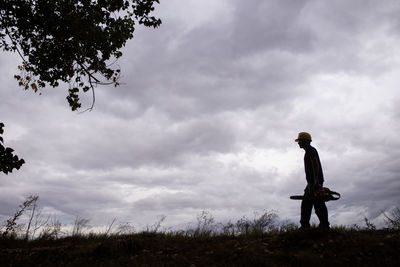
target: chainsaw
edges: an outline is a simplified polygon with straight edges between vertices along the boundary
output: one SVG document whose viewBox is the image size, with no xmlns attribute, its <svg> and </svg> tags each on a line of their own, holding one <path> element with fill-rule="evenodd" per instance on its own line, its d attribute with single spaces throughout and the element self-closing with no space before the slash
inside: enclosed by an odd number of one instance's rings
<svg viewBox="0 0 400 267">
<path fill-rule="evenodd" d="M 324 187 L 321 187 L 315 194 L 315 199 L 317 200 L 321 200 L 325 202 L 333 200 L 337 200 L 340 199 L 341 195 L 337 192 L 332 191 L 328 188 Z M 301 195 L 294 195 L 289 197 L 291 198 L 289 199 L 298 200 L 302 200 L 306 198 L 309 198 L 309 196 Z"/>
</svg>

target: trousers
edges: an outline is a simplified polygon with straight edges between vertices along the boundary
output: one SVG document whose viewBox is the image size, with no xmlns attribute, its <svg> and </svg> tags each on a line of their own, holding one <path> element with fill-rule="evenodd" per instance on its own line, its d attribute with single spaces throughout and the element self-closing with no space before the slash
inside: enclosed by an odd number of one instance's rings
<svg viewBox="0 0 400 267">
<path fill-rule="evenodd" d="M 312 192 L 305 190 L 304 198 L 301 203 L 301 219 L 300 221 L 301 227 L 305 228 L 310 227 L 310 221 L 312 210 L 313 206 L 315 210 L 315 212 L 320 222 L 319 226 L 322 227 L 329 227 L 328 215 L 328 211 L 325 202 L 314 198 Z"/>
</svg>

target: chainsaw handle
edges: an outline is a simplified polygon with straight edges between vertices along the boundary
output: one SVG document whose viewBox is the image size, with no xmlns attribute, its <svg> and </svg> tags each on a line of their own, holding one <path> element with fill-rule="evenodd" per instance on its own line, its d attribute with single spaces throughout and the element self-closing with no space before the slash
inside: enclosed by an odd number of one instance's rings
<svg viewBox="0 0 400 267">
<path fill-rule="evenodd" d="M 340 193 L 334 191 L 330 191 L 330 199 L 328 200 L 336 200 L 340 199 L 341 196 Z"/>
</svg>

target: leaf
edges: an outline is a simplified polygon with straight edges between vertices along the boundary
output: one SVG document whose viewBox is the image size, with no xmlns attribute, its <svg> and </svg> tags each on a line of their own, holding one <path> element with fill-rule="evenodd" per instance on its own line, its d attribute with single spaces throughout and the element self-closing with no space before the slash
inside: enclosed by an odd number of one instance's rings
<svg viewBox="0 0 400 267">
<path fill-rule="evenodd" d="M 5 150 L 5 153 L 10 154 L 14 151 L 12 148 L 7 147 Z"/>
<path fill-rule="evenodd" d="M 7 147 L 6 148 L 2 145 L 3 141 L 3 137 L 0 137 L 0 172 L 2 172 L 6 174 L 11 173 L 14 168 L 18 169 L 26 162 L 22 159 L 19 159 L 18 156 L 13 154 L 14 150 L 14 149 Z M 4 124 L 0 122 L 0 134 L 3 134 L 3 130 Z"/>
<path fill-rule="evenodd" d="M 113 60 L 122 56 L 121 50 L 133 36 L 137 22 L 148 27 L 156 27 L 162 24 L 160 20 L 151 15 L 158 0 L 132 0 L 88 1 L 76 0 L 24 1 L 1 1 L 0 45 L 6 50 L 21 52 L 25 61 L 17 67 L 21 74 L 14 76 L 18 84 L 26 89 L 30 88 L 37 93 L 38 87 L 43 87 L 47 84 L 53 87 L 57 87 L 61 84 L 69 83 L 85 92 L 99 84 L 111 84 L 118 85 L 117 80 L 112 77 L 121 72 L 112 68 Z M 80 105 L 77 90 L 73 95 L 67 91 L 67 99 L 72 109 Z M 9 31 L 4 34 L 5 27 Z"/>
<path fill-rule="evenodd" d="M 31 84 L 32 89 L 36 92 L 38 91 L 37 85 L 34 83 Z"/>
</svg>

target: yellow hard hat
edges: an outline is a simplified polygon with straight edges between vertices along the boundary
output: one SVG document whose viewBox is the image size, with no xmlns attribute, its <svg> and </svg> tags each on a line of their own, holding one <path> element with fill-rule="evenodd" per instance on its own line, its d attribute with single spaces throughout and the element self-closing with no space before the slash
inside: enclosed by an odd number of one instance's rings
<svg viewBox="0 0 400 267">
<path fill-rule="evenodd" d="M 301 132 L 298 134 L 298 138 L 294 140 L 296 141 L 294 142 L 298 142 L 300 139 L 312 141 L 311 136 L 309 133 L 305 132 Z"/>
</svg>

